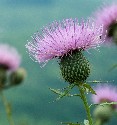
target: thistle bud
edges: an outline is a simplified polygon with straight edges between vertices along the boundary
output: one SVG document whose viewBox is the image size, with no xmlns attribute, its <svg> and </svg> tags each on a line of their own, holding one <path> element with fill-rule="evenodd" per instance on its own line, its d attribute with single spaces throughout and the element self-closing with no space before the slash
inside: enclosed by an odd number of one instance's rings
<svg viewBox="0 0 117 125">
<path fill-rule="evenodd" d="M 11 73 L 10 78 L 10 84 L 13 85 L 17 85 L 21 83 L 22 81 L 23 83 L 23 79 L 24 80 L 26 76 L 26 72 L 25 69 L 21 68 L 20 68 L 15 71 Z"/>
<path fill-rule="evenodd" d="M 112 37 L 115 43 L 117 44 L 117 22 L 113 22 L 109 27 L 108 33 L 108 37 Z"/>
<path fill-rule="evenodd" d="M 113 110 L 114 111 L 112 107 L 113 106 L 107 105 L 105 105 L 101 106 L 103 105 L 98 105 L 95 109 L 93 113 L 94 117 L 96 121 L 100 120 L 102 124 L 103 122 L 103 124 L 107 122 L 108 122 L 113 114 Z"/>
<path fill-rule="evenodd" d="M 88 60 L 84 57 L 81 51 L 73 51 L 71 54 L 65 55 L 61 58 L 60 63 L 59 62 L 61 73 L 62 75 L 65 80 L 66 81 L 70 83 L 75 83 L 75 84 L 84 82 L 86 80 L 90 73 L 90 68 Z"/>
</svg>

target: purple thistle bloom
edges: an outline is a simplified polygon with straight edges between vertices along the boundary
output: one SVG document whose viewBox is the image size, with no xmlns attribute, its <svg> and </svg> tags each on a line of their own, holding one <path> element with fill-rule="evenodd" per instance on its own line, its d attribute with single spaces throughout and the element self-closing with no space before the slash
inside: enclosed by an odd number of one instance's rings
<svg viewBox="0 0 117 125">
<path fill-rule="evenodd" d="M 107 102 L 117 102 L 117 88 L 114 86 L 106 84 L 102 84 L 104 85 L 99 85 L 94 89 L 97 95 L 92 95 L 92 99 L 93 103 L 98 104 L 98 103 Z M 116 107 L 117 109 L 117 104 Z M 114 104 L 113 106 L 115 106 Z"/>
<path fill-rule="evenodd" d="M 111 38 L 108 33 L 109 33 L 109 29 L 112 25 L 116 23 L 117 19 L 117 5 L 115 4 L 110 5 L 112 6 L 108 5 L 110 6 L 106 6 L 102 8 L 95 13 L 95 22 L 99 25 L 103 25 L 103 34 L 104 38 L 106 35 L 107 37 L 106 36 L 107 40 L 111 41 Z"/>
<path fill-rule="evenodd" d="M 103 27 L 101 26 L 96 26 L 93 22 L 87 21 L 85 24 L 83 20 L 81 23 L 80 22 L 79 24 L 77 19 L 67 19 L 60 22 L 55 21 L 47 27 L 44 27 L 41 34 L 38 32 L 34 34 L 31 41 L 30 41 L 26 44 L 26 48 L 28 49 L 30 55 L 34 57 L 34 59 L 40 63 L 45 62 L 56 57 L 62 57 L 66 54 L 67 55 L 70 51 L 77 50 L 85 50 L 91 48 L 95 48 L 100 45 L 103 41 L 100 37 L 101 37 L 103 31 Z"/>
<path fill-rule="evenodd" d="M 19 54 L 16 49 L 6 44 L 0 44 L 0 67 L 2 68 L 3 67 L 7 69 L 8 70 L 14 70 L 18 68 L 20 64 L 21 58 Z"/>
</svg>

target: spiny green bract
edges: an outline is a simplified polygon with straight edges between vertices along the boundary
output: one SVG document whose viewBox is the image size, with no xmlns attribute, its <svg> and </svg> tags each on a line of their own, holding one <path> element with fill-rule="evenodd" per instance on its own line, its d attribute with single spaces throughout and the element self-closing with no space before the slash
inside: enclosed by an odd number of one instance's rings
<svg viewBox="0 0 117 125">
<path fill-rule="evenodd" d="M 90 72 L 90 68 L 88 60 L 86 60 L 86 59 L 81 52 L 82 51 L 73 51 L 72 53 L 68 53 L 68 54 L 63 56 L 61 59 L 59 64 L 60 66 L 61 73 L 63 77 L 65 80 L 66 81 L 70 83 L 74 83 L 76 84 L 80 82 L 84 82 L 87 78 L 88 77 Z"/>
</svg>

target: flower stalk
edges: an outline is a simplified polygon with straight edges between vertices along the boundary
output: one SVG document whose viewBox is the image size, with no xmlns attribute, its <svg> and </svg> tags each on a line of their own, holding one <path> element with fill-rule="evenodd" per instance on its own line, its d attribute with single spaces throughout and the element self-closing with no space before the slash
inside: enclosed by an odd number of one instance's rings
<svg viewBox="0 0 117 125">
<path fill-rule="evenodd" d="M 11 107 L 3 93 L 1 89 L 0 94 L 1 98 L 6 111 L 7 117 L 9 124 L 10 125 L 15 125 L 14 122 L 13 118 L 12 117 Z"/>
<path fill-rule="evenodd" d="M 81 98 L 83 101 L 86 112 L 89 123 L 89 125 L 93 125 L 92 116 L 91 118 L 90 108 L 86 97 L 84 89 L 79 85 L 78 87 L 80 92 Z"/>
</svg>

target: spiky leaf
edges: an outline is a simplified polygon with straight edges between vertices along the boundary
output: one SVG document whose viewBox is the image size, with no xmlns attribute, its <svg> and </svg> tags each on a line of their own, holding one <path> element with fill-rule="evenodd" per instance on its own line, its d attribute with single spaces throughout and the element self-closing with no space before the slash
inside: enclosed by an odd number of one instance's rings
<svg viewBox="0 0 117 125">
<path fill-rule="evenodd" d="M 99 105 L 101 106 L 108 105 L 117 105 L 117 102 L 105 102 L 103 103 L 96 104 L 92 104 L 88 107 Z"/>
<path fill-rule="evenodd" d="M 88 84 L 84 83 L 86 84 L 83 84 L 83 85 L 87 91 L 88 88 L 88 92 L 92 92 L 91 93 L 96 95 L 96 93 L 92 87 Z"/>
<path fill-rule="evenodd" d="M 65 96 L 70 96 L 70 92 L 71 90 L 75 85 L 74 84 L 70 84 L 70 85 L 66 87 L 63 91 L 62 93 L 59 88 L 58 90 L 57 90 L 50 88 L 49 89 L 56 94 L 60 95 L 59 96 L 56 100 L 57 101 Z"/>
<path fill-rule="evenodd" d="M 72 125 L 80 125 L 82 124 L 76 123 L 67 122 L 63 122 L 60 124 Z"/>
</svg>

